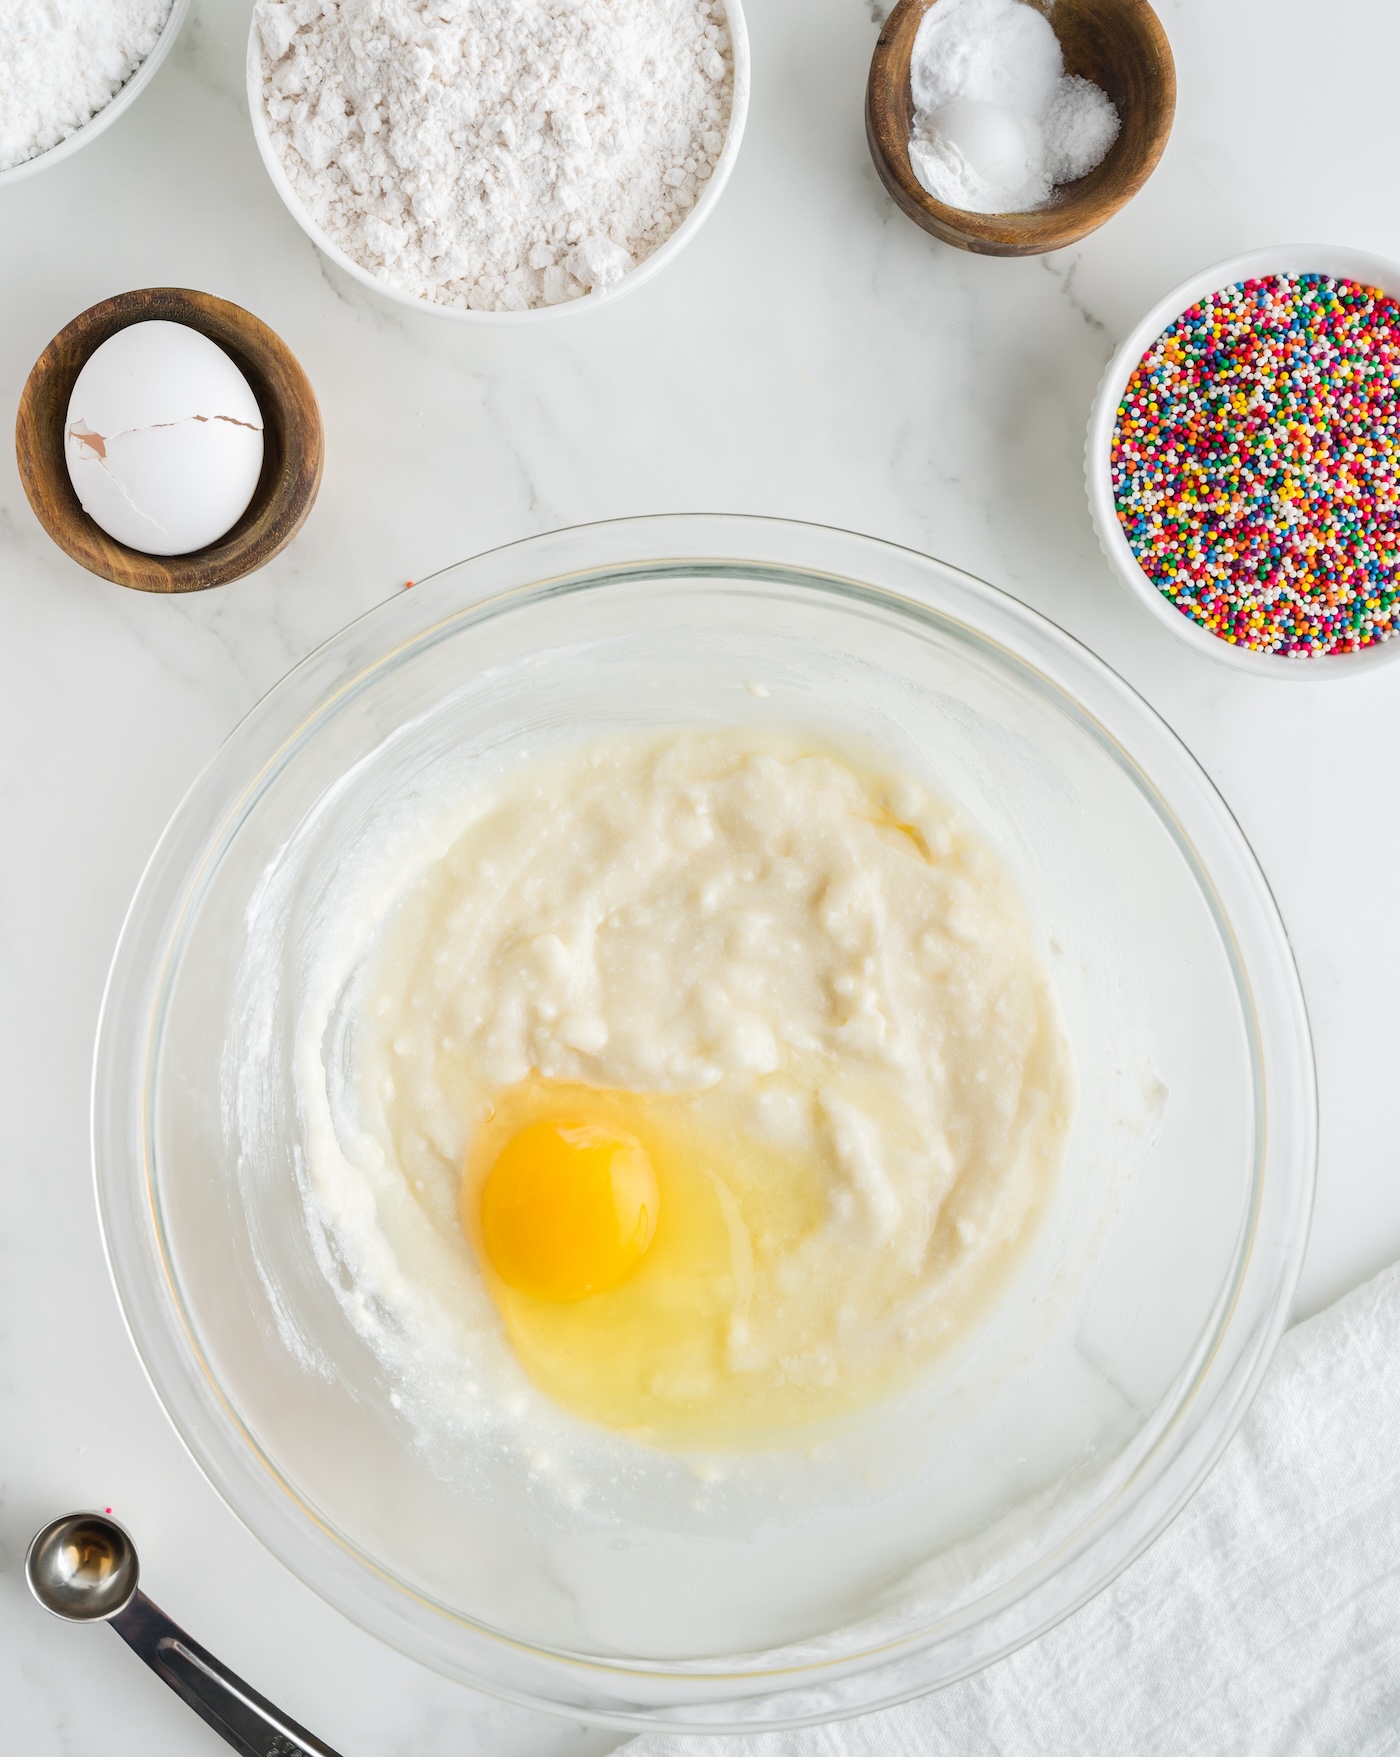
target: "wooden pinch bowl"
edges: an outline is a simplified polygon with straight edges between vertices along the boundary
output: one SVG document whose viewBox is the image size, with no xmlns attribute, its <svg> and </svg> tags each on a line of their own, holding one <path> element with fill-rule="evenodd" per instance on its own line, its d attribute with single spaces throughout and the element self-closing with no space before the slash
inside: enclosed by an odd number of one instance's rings
<svg viewBox="0 0 1400 1757">
<path fill-rule="evenodd" d="M 305 373 L 285 343 L 255 316 L 238 306 L 205 293 L 177 288 L 148 288 L 121 294 L 91 307 L 66 326 L 41 354 L 23 390 L 16 423 L 16 451 L 20 476 L 31 507 L 49 535 L 73 559 L 94 574 L 125 587 L 163 593 L 193 591 L 229 583 L 264 565 L 289 544 L 308 516 L 320 486 L 324 454 L 323 428 L 314 393 Z M 97 347 L 123 328 L 152 319 L 185 324 L 209 338 L 233 359 L 251 387 L 264 421 L 262 469 L 251 502 L 235 525 L 217 541 L 190 554 L 154 557 L 112 539 L 85 511 L 72 486 L 64 452 L 69 399 L 80 371 Z"/>
<path fill-rule="evenodd" d="M 947 243 L 982 255 L 1019 256 L 1043 253 L 1070 245 L 1101 226 L 1139 191 L 1159 161 L 1172 127 L 1176 95 L 1175 65 L 1165 32 L 1147 0 L 1030 0 L 1051 22 L 1062 47 L 1065 73 L 1088 78 L 1105 92 L 1118 110 L 1122 129 L 1103 161 L 1084 177 L 1056 189 L 1048 205 L 1032 212 L 982 215 L 951 207 L 930 196 L 914 174 L 907 151 L 914 119 L 910 72 L 915 35 L 932 0 L 899 0 L 881 31 L 872 60 L 867 87 L 866 132 L 875 168 L 896 203 L 915 223 Z"/>
</svg>

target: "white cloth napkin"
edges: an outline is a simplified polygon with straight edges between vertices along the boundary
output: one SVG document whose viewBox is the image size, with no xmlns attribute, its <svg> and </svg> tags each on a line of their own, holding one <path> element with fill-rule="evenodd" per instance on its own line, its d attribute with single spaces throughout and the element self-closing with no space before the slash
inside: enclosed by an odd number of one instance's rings
<svg viewBox="0 0 1400 1757">
<path fill-rule="evenodd" d="M 1400 1264 L 1285 1335 L 1257 1401 L 1212 1476 L 1161 1539 L 1096 1599 L 1034 1643 L 972 1678 L 908 1705 L 825 1727 L 747 1737 L 643 1736 L 626 1747 L 628 1757 L 1085 1757 L 1315 1757 L 1357 1757 L 1400 1752 Z"/>
</svg>

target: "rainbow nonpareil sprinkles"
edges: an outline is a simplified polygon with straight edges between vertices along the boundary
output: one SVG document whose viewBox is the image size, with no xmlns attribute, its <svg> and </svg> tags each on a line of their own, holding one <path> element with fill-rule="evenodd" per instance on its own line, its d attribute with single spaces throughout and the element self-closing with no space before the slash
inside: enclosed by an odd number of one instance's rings
<svg viewBox="0 0 1400 1757">
<path fill-rule="evenodd" d="M 1116 513 L 1140 567 L 1175 608 L 1226 642 L 1262 652 L 1298 657 L 1354 652 L 1392 637 L 1400 623 L 1400 304 L 1377 289 L 1319 274 L 1267 276 L 1229 286 L 1192 305 L 1160 336 L 1135 368 L 1119 406 L 1110 455 Z"/>
</svg>

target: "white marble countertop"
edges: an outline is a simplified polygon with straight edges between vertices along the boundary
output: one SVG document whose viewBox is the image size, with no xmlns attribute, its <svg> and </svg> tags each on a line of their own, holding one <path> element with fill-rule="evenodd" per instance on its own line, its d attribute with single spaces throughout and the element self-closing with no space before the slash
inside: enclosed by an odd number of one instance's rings
<svg viewBox="0 0 1400 1757">
<path fill-rule="evenodd" d="M 1278 1 L 1265 18 L 1255 0 L 1157 0 L 1178 60 L 1181 107 L 1164 162 L 1137 202 L 1084 244 L 1049 259 L 979 260 L 935 243 L 898 214 L 877 183 L 862 136 L 862 86 L 877 27 L 870 0 L 748 0 L 755 72 L 748 138 L 715 217 L 675 265 L 615 306 L 530 330 L 469 329 L 391 305 L 326 264 L 268 185 L 249 130 L 242 76 L 249 0 L 197 0 L 181 40 L 145 95 L 89 149 L 0 193 L 0 408 L 13 410 L 34 357 L 64 323 L 98 298 L 141 285 L 181 283 L 237 300 L 271 323 L 301 357 L 321 398 L 329 438 L 325 488 L 303 536 L 263 574 L 222 590 L 164 601 L 85 575 L 49 542 L 26 504 L 10 453 L 0 457 L 0 1695 L 0 1751 L 154 1756 L 226 1749 L 107 1632 L 52 1623 L 27 1598 L 20 1563 L 31 1532 L 70 1506 L 113 1506 L 138 1535 L 151 1594 L 205 1643 L 343 1752 L 600 1753 L 616 1739 L 491 1704 L 378 1646 L 301 1587 L 234 1521 L 182 1450 L 141 1374 L 107 1280 L 91 1197 L 87 1129 L 91 1043 L 106 967 L 129 896 L 161 827 L 200 766 L 263 691 L 321 640 L 403 583 L 484 548 L 555 526 L 646 511 L 739 510 L 845 525 L 940 555 L 1033 604 L 1094 648 L 1163 712 L 1215 778 L 1263 861 L 1294 941 L 1317 1038 L 1323 1145 L 1315 1223 L 1297 1309 L 1313 1311 L 1400 1254 L 1400 1185 L 1389 1115 L 1400 1036 L 1400 941 L 1379 927 L 1400 859 L 1400 672 L 1324 687 L 1242 678 L 1187 651 L 1128 599 L 1099 556 L 1083 500 L 1080 453 L 1088 404 L 1113 344 L 1170 285 L 1211 261 L 1254 246 L 1313 237 L 1400 257 L 1400 207 L 1393 198 L 1393 69 L 1400 61 L 1400 10 L 1389 0 Z"/>
</svg>

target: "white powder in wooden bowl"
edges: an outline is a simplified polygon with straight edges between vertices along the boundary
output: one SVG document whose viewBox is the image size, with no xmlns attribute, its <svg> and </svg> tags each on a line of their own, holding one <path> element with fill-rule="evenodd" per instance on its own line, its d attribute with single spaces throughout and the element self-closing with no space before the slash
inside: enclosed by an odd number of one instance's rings
<svg viewBox="0 0 1400 1757">
<path fill-rule="evenodd" d="M 915 112 L 908 157 L 916 178 L 936 199 L 967 212 L 990 214 L 1032 211 L 1047 204 L 1055 188 L 1084 176 L 1102 161 L 1119 135 L 1120 118 L 1108 95 L 1086 78 L 1065 74 L 1062 51 L 1049 17 L 1021 0 L 936 0 L 923 16 L 911 54 L 911 91 Z"/>
<path fill-rule="evenodd" d="M 272 142 L 295 195 L 317 226 L 351 259 L 391 286 L 437 304 L 488 311 L 520 311 L 611 288 L 666 240 L 687 216 L 719 159 L 728 126 L 734 84 L 731 47 L 723 0 L 259 0 L 255 13 L 263 63 L 263 96 Z"/>
</svg>

